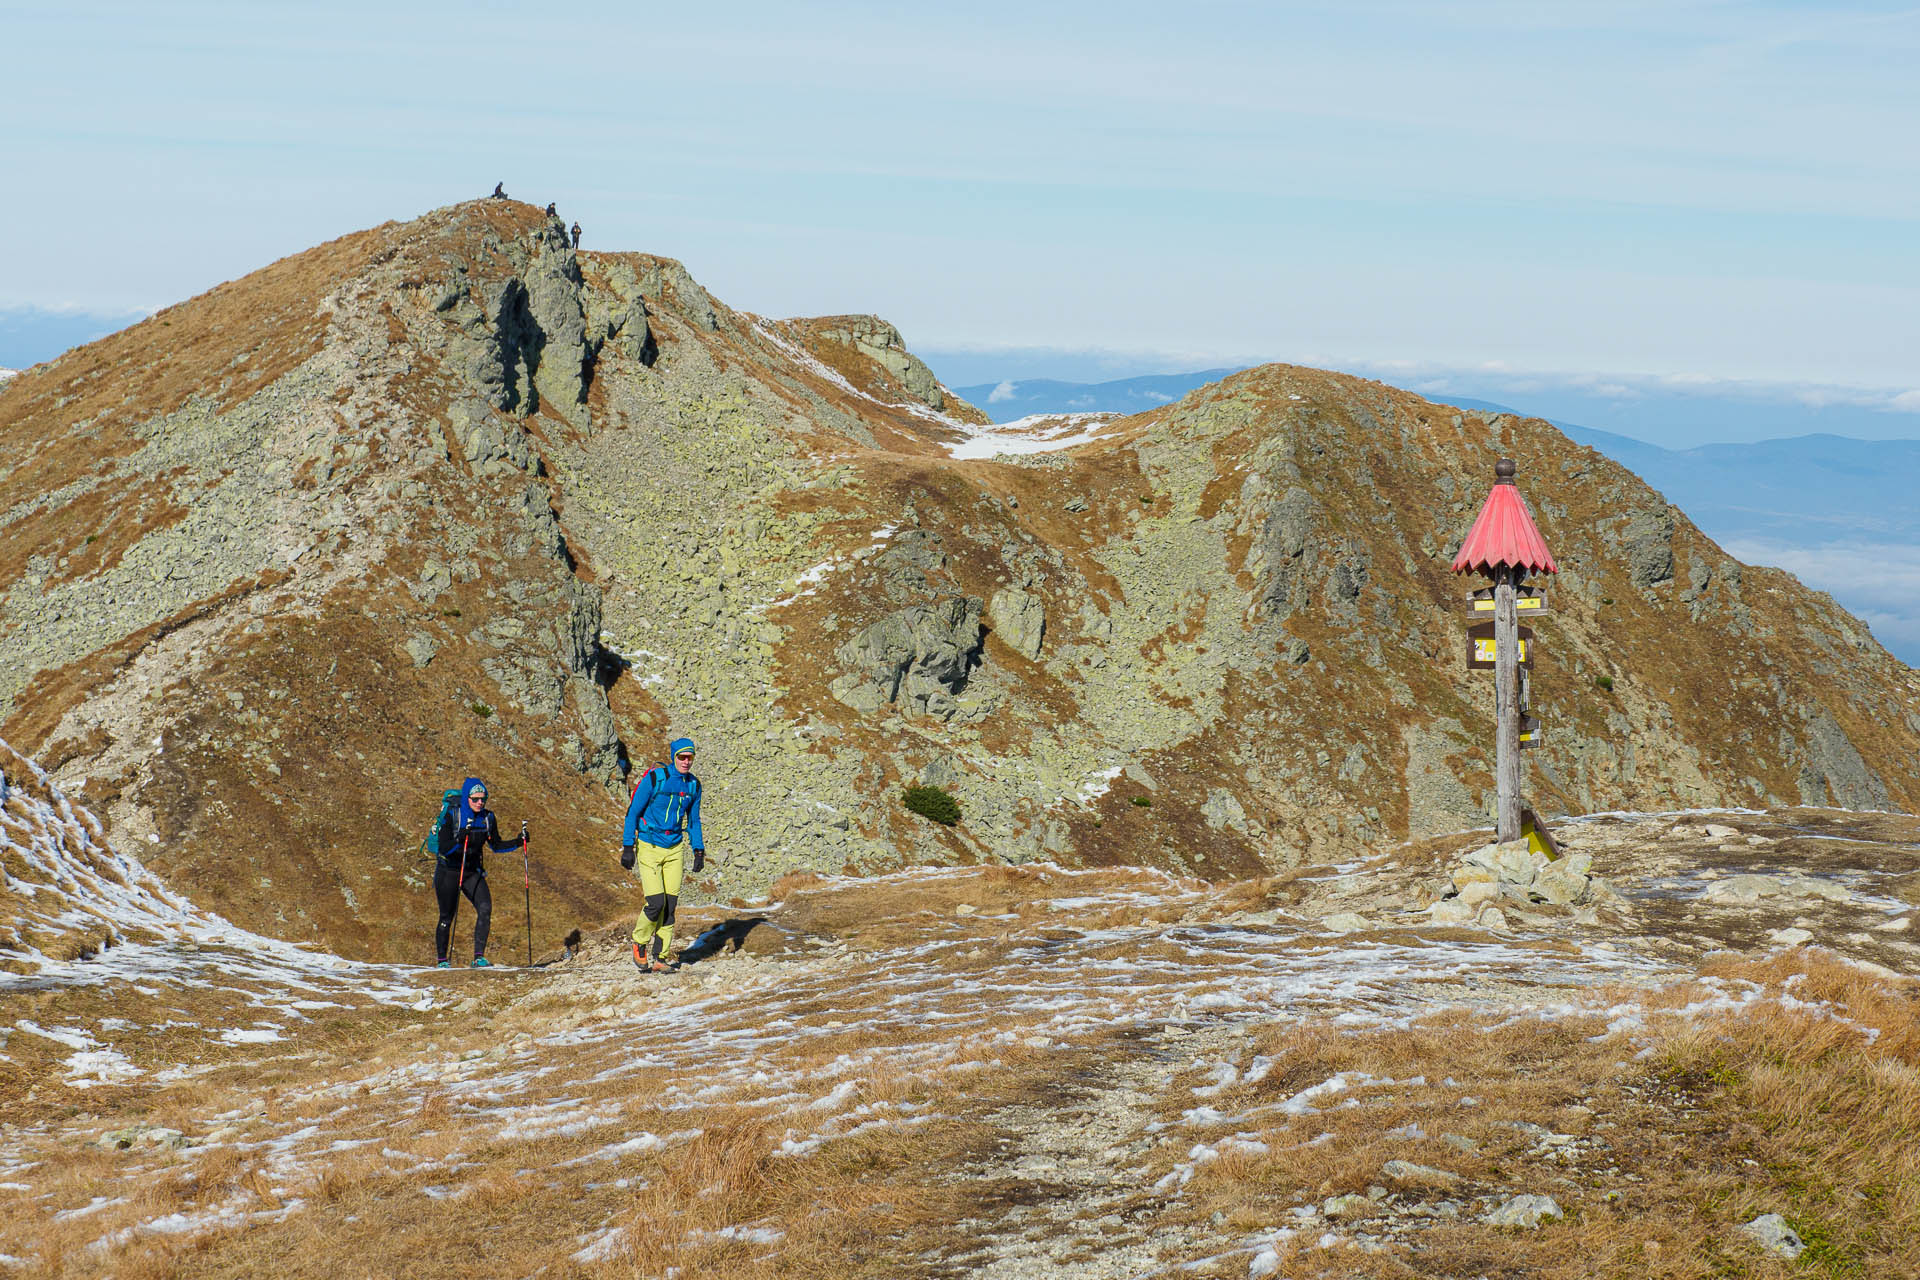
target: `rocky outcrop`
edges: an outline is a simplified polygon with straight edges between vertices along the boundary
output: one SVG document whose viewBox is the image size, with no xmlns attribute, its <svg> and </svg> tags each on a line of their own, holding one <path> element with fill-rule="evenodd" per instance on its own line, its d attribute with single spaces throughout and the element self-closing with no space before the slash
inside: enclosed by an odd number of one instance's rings
<svg viewBox="0 0 1920 1280">
<path fill-rule="evenodd" d="M 994 594 L 988 608 L 988 617 L 995 633 L 1014 650 L 1029 659 L 1036 659 L 1041 651 L 1046 625 L 1045 603 L 1036 596 L 1018 588 L 1006 588 Z"/>
<path fill-rule="evenodd" d="M 949 718 L 959 709 L 956 697 L 965 687 L 970 673 L 979 656 L 984 630 L 981 621 L 981 601 L 974 597 L 956 597 L 935 604 L 919 605 L 897 610 L 868 627 L 836 651 L 836 657 L 847 671 L 829 686 L 834 697 L 857 710 L 870 713 L 895 702 L 910 713 Z"/>
<path fill-rule="evenodd" d="M 588 369 L 597 344 L 590 344 L 582 301 L 582 279 L 576 256 L 562 227 L 556 222 L 543 227 L 534 237 L 535 254 L 526 272 L 526 309 L 539 335 L 530 352 L 534 383 L 541 396 L 578 427 L 586 424 L 581 408 L 586 399 Z"/>
<path fill-rule="evenodd" d="M 901 393 L 932 410 L 968 423 L 985 424 L 990 419 L 943 386 L 924 362 L 910 352 L 896 327 L 875 315 L 844 315 L 790 320 L 784 327 L 812 352 L 861 389 L 887 399 Z"/>
</svg>

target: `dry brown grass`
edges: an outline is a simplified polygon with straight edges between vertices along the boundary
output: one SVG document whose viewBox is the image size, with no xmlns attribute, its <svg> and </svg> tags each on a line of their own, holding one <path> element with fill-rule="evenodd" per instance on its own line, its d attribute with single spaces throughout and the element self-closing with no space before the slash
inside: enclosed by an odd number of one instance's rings
<svg viewBox="0 0 1920 1280">
<path fill-rule="evenodd" d="M 1281 1251 L 1286 1276 L 1395 1277 L 1505 1276 L 1565 1280 L 1607 1277 L 1700 1280 L 1728 1276 L 1920 1276 L 1920 1030 L 1914 987 L 1811 953 L 1714 966 L 1702 977 L 1760 983 L 1767 994 L 1739 1011 L 1701 1019 L 1652 1014 L 1647 1027 L 1652 1054 L 1637 1062 L 1623 1036 L 1590 1040 L 1604 1021 L 1520 1022 L 1493 1031 L 1463 1016 L 1429 1020 L 1409 1030 L 1354 1034 L 1302 1027 L 1273 1035 L 1262 1047 L 1285 1064 L 1257 1086 L 1228 1089 L 1214 1104 L 1227 1112 L 1278 1099 L 1340 1071 L 1459 1080 L 1467 1089 L 1369 1088 L 1356 1108 L 1329 1108 L 1262 1131 L 1271 1156 L 1229 1156 L 1199 1167 L 1190 1185 L 1193 1215 L 1223 1212 L 1237 1229 L 1256 1231 L 1283 1223 L 1290 1207 L 1391 1182 L 1379 1170 L 1386 1158 L 1407 1159 L 1459 1175 L 1458 1189 L 1424 1191 L 1388 1185 L 1394 1204 L 1534 1192 L 1554 1195 L 1569 1219 L 1523 1234 L 1462 1219 L 1416 1232 L 1414 1245 L 1378 1255 L 1314 1248 L 1313 1230 Z M 1785 1215 L 1810 1245 L 1796 1269 L 1767 1257 L 1737 1234 L 1738 1226 L 1768 1211 Z M 1573 1159 L 1561 1160 L 1513 1125 L 1524 1121 L 1576 1137 Z M 1711 990 L 1685 982 L 1642 1001 L 1647 1010 L 1676 1010 Z M 1417 1122 L 1427 1138 L 1386 1138 L 1387 1131 Z M 1476 1142 L 1470 1153 L 1448 1144 L 1442 1132 Z M 1457 1105 L 1468 1089 L 1480 1105 Z M 1817 1007 L 1780 1003 L 1782 994 Z"/>
</svg>

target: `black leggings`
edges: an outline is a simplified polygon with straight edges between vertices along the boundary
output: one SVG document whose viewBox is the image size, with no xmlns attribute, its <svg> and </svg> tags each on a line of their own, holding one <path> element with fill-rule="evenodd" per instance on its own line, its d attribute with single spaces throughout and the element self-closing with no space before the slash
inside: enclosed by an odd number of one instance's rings
<svg viewBox="0 0 1920 1280">
<path fill-rule="evenodd" d="M 460 894 L 464 892 L 473 905 L 476 915 L 474 930 L 474 953 L 477 958 L 485 954 L 490 924 L 491 896 L 482 869 L 469 867 L 463 884 L 460 877 L 460 869 L 456 864 L 441 861 L 436 869 L 434 885 L 440 913 L 435 935 L 436 955 L 439 960 L 448 960 L 450 936 Z"/>
</svg>

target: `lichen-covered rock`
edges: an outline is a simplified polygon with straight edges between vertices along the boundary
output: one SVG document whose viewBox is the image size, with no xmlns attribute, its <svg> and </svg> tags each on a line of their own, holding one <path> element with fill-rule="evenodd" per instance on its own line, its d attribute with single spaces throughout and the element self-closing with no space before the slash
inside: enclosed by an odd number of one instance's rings
<svg viewBox="0 0 1920 1280">
<path fill-rule="evenodd" d="M 1209 826 L 1215 829 L 1229 829 L 1244 833 L 1248 830 L 1248 817 L 1240 801 L 1229 791 L 1219 788 L 1209 789 L 1207 798 L 1201 808 L 1202 815 Z"/>
<path fill-rule="evenodd" d="M 1038 597 L 1018 588 L 1006 588 L 994 593 L 988 608 L 988 617 L 996 634 L 1015 651 L 1030 659 L 1037 658 L 1041 649 L 1046 625 L 1045 603 Z"/>
<path fill-rule="evenodd" d="M 1564 1212 L 1553 1197 L 1536 1194 L 1524 1194 L 1510 1197 L 1482 1217 L 1482 1221 L 1491 1226 L 1526 1229 L 1535 1229 L 1544 1222 L 1565 1217 Z"/>
<path fill-rule="evenodd" d="M 870 626 L 835 652 L 846 672 L 829 686 L 834 696 L 850 707 L 869 712 L 896 701 L 910 712 L 947 717 L 959 709 L 954 697 L 964 689 L 973 666 L 978 660 L 984 632 L 981 601 L 976 597 L 955 597 L 938 603 L 912 606 L 893 612 Z"/>
</svg>

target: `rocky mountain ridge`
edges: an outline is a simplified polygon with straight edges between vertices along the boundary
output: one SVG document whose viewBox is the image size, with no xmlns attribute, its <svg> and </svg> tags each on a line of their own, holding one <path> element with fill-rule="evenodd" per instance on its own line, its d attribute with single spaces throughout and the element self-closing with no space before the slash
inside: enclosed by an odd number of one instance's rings
<svg viewBox="0 0 1920 1280">
<path fill-rule="evenodd" d="M 1132 419 L 1026 428 L 1042 450 L 988 459 L 953 456 L 989 428 L 872 316 L 770 321 L 715 301 L 678 262 L 645 254 L 579 253 L 531 206 L 484 200 L 358 233 L 265 268 L 13 379 L 0 403 L 0 733 L 85 797 L 161 876 L 249 928 L 380 958 L 418 955 L 425 869 L 414 849 L 444 787 L 468 771 L 488 775 L 504 819 L 535 821 L 534 889 L 554 920 L 601 920 L 632 907 L 612 857 L 627 771 L 684 731 L 700 741 L 716 867 L 704 891 L 748 892 L 795 868 L 876 870 L 905 862 L 1052 859 L 1234 876 L 1478 822 L 1490 782 L 1490 688 L 1460 668 L 1463 586 L 1445 571 L 1499 454 L 1510 454 L 1562 565 L 1533 678 L 1548 744 L 1534 755 L 1534 802 L 1544 811 L 1783 803 L 1912 809 L 1920 779 L 1920 683 L 1831 602 L 1781 573 L 1738 565 L 1630 475 L 1537 421 L 1457 413 L 1376 383 L 1284 365 L 1250 370 Z M 903 810 L 899 787 L 923 780 L 957 795 L 963 821 L 943 829 Z"/>
</svg>

